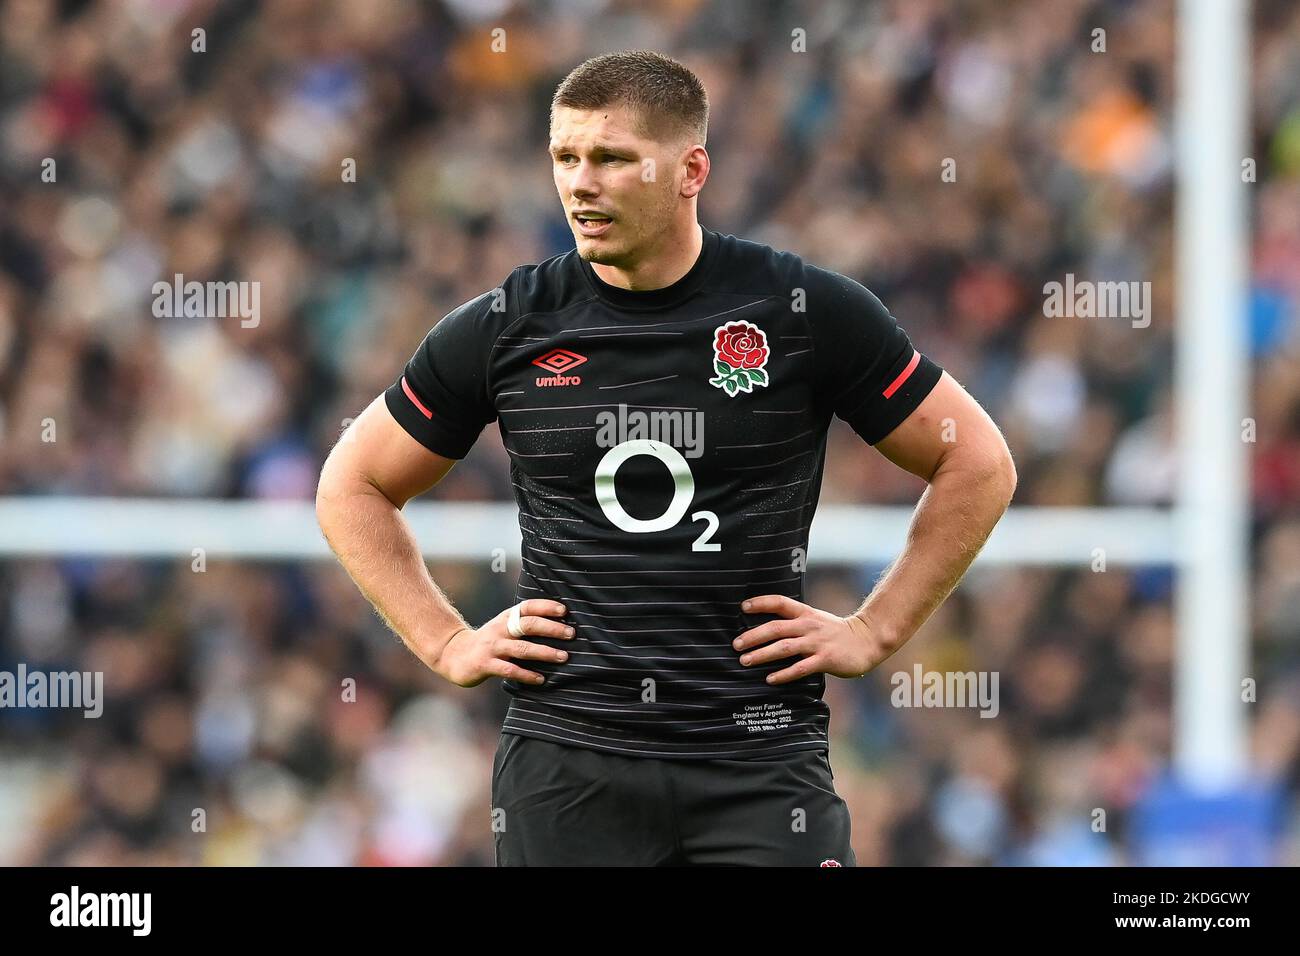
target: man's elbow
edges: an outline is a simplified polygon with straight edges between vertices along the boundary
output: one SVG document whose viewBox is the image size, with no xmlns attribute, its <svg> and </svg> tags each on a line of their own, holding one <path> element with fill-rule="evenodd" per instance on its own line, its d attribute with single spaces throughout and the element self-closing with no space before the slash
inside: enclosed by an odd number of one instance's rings
<svg viewBox="0 0 1300 956">
<path fill-rule="evenodd" d="M 959 480 L 964 486 L 980 489 L 980 496 L 996 503 L 1002 512 L 1009 506 L 1018 483 L 1018 475 L 1010 451 L 1001 435 L 995 433 L 974 446 L 956 446 L 951 455 L 951 467 L 953 472 L 961 475 Z"/>
<path fill-rule="evenodd" d="M 1014 461 L 1005 440 L 999 435 L 987 472 L 987 479 L 994 491 L 1003 511 L 1010 505 L 1018 483 L 1018 476 Z"/>
<path fill-rule="evenodd" d="M 339 498 L 337 486 L 336 468 L 331 465 L 331 456 L 326 459 L 319 476 L 315 496 L 315 513 L 318 525 L 325 531 L 332 510 Z"/>
<path fill-rule="evenodd" d="M 315 511 L 318 523 L 324 531 L 327 522 L 338 517 L 342 510 L 353 508 L 359 500 L 380 499 L 399 511 L 404 507 L 406 499 L 395 497 L 370 476 L 353 452 L 336 445 L 324 463 L 318 481 L 315 499 Z"/>
<path fill-rule="evenodd" d="M 1018 483 L 1018 474 L 1012 457 L 1009 450 L 1006 448 L 1003 469 L 1003 474 L 1005 485 L 1005 502 L 1009 506 L 1014 496 Z"/>
<path fill-rule="evenodd" d="M 352 476 L 352 472 L 342 459 L 337 445 L 327 457 L 319 474 L 315 497 L 315 512 L 318 523 L 324 531 L 327 525 L 345 503 L 346 499 L 357 490 Z"/>
</svg>

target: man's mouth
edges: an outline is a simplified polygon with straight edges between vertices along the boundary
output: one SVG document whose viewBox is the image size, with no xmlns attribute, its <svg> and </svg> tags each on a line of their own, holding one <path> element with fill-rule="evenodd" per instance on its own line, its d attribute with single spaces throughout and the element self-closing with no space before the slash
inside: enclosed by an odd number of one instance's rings
<svg viewBox="0 0 1300 956">
<path fill-rule="evenodd" d="M 612 218 L 602 213 L 588 212 L 574 213 L 574 219 L 578 224 L 580 232 L 585 236 L 592 237 L 602 235 L 612 224 Z"/>
</svg>

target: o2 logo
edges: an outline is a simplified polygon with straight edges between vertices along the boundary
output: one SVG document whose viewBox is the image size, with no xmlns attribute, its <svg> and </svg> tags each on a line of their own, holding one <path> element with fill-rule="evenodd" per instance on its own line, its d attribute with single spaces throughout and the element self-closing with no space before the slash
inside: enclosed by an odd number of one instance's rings
<svg viewBox="0 0 1300 956">
<path fill-rule="evenodd" d="M 695 484 L 688 460 L 670 445 L 647 438 L 623 442 L 611 448 L 602 458 L 595 471 L 595 489 L 597 501 L 612 524 L 628 533 L 651 533 L 666 530 L 677 525 L 688 510 L 694 495 Z M 648 455 L 657 459 L 666 466 L 674 482 L 674 495 L 666 510 L 660 516 L 650 519 L 637 519 L 628 514 L 619 502 L 616 491 L 616 474 L 623 463 L 637 455 Z M 715 511 L 701 510 L 691 514 L 690 521 L 706 521 L 705 529 L 692 545 L 692 551 L 716 552 L 722 549 L 721 543 L 708 541 L 720 525 Z"/>
</svg>

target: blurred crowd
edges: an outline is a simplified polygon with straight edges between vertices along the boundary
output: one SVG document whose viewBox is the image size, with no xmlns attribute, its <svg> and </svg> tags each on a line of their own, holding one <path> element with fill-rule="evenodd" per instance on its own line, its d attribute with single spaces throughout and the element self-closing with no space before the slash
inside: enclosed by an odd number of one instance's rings
<svg viewBox="0 0 1300 956">
<path fill-rule="evenodd" d="M 301 0 L 13 0 L 0 6 L 0 494 L 312 499 L 320 465 L 344 424 L 389 384 L 437 317 L 531 263 L 572 247 L 545 155 L 549 96 L 569 68 L 602 51 L 645 47 L 679 57 L 700 75 L 710 95 L 712 175 L 699 204 L 705 226 L 782 247 L 861 281 L 883 298 L 920 348 L 962 381 L 1004 429 L 1020 471 L 1017 505 L 1167 505 L 1177 473 L 1172 446 L 1174 3 L 1170 0 L 763 2 L 735 0 L 369 0 L 359 3 Z M 29 558 L 0 562 L 0 665 L 104 671 L 104 717 L 38 710 L 0 712 L 0 863 L 492 865 L 487 786 L 506 696 L 495 683 L 464 691 L 433 677 L 386 631 L 339 566 L 212 562 L 202 574 L 183 562 Z M 851 805 L 858 860 L 871 864 L 1114 864 L 1134 859 L 1129 816 L 1169 760 L 1173 628 L 1170 569 L 980 569 L 897 657 L 861 682 L 828 680 L 836 786 Z M 1277 861 L 1300 864 L 1300 6 L 1280 0 L 1253 4 L 1251 282 L 1248 322 L 1252 355 L 1252 529 L 1252 773 L 1288 805 Z M 834 423 L 822 502 L 912 504 L 923 487 Z M 998 670 L 1002 714 L 891 708 L 888 675 L 920 661 L 928 670 Z M 1043 285 L 1066 277 L 1152 283 L 1151 323 L 1043 315 Z M 152 286 L 180 272 L 189 281 L 260 281 L 260 321 L 155 316 Z M 512 500 L 507 457 L 493 426 L 432 495 L 441 500 Z M 481 624 L 510 602 L 516 570 L 443 562 L 431 571 L 471 623 Z M 812 553 L 807 600 L 837 614 L 855 609 L 881 569 L 819 567 Z M 1093 829 L 1093 808 L 1107 808 L 1106 832 Z"/>
</svg>

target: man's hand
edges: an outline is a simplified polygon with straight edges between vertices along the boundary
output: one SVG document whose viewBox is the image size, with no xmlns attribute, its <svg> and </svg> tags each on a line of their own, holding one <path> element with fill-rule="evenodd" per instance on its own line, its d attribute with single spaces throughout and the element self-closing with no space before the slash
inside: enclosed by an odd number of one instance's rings
<svg viewBox="0 0 1300 956">
<path fill-rule="evenodd" d="M 874 633 L 865 620 L 855 615 L 840 617 L 782 595 L 770 594 L 748 599 L 741 604 L 746 613 L 773 613 L 781 615 L 782 619 L 767 622 L 744 632 L 733 641 L 733 648 L 742 652 L 741 663 L 747 667 L 801 655 L 801 660 L 767 677 L 768 684 L 783 684 L 820 672 L 843 678 L 856 678 L 864 675 L 893 653 L 896 648 L 881 636 Z"/>
<path fill-rule="evenodd" d="M 425 659 L 428 666 L 440 676 L 461 687 L 474 687 L 493 676 L 534 684 L 543 684 L 543 675 L 516 665 L 512 660 L 536 660 L 563 663 L 568 657 L 567 651 L 511 637 L 507 624 L 511 608 L 507 608 L 479 629 L 464 627 L 443 643 L 439 651 L 431 651 Z M 520 627 L 524 634 L 565 639 L 573 638 L 573 627 L 542 615 L 561 616 L 567 612 L 563 604 L 543 599 L 529 599 L 520 604 Z"/>
</svg>

